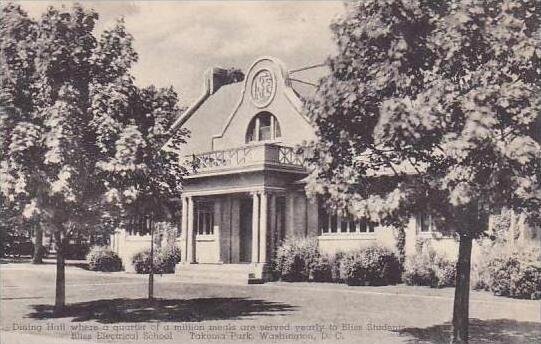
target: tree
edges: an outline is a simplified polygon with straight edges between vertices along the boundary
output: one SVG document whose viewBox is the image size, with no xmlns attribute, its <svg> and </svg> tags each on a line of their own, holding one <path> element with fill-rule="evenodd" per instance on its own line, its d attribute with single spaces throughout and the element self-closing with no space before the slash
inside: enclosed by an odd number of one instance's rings
<svg viewBox="0 0 541 344">
<path fill-rule="evenodd" d="M 316 96 L 307 106 L 315 121 L 319 139 L 314 145 L 314 170 L 308 190 L 324 197 L 330 206 L 359 218 L 366 218 L 386 224 L 396 224 L 421 211 L 429 211 L 438 230 L 460 237 L 453 316 L 453 343 L 467 342 L 470 266 L 472 241 L 487 229 L 489 216 L 504 207 L 528 215 L 531 223 L 539 223 L 541 203 L 541 146 L 536 140 L 541 103 L 541 57 L 540 1 L 495 1 L 455 0 L 451 2 L 394 0 L 367 0 L 347 6 L 345 14 L 331 26 L 338 49 L 329 59 L 330 75 L 321 80 Z"/>
<path fill-rule="evenodd" d="M 0 129 L 3 133 L 0 178 L 3 193 L 13 208 L 21 209 L 26 218 L 39 216 L 44 228 L 52 230 L 57 246 L 57 265 L 55 311 L 61 312 L 65 305 L 64 253 L 71 236 L 124 226 L 125 213 L 136 204 L 141 204 L 141 197 L 148 197 L 153 208 L 180 192 L 182 173 L 178 151 L 175 145 L 183 141 L 184 132 L 180 131 L 170 136 L 166 129 L 179 114 L 177 94 L 171 89 L 157 90 L 152 87 L 141 90 L 135 86 L 129 70 L 138 57 L 132 46 L 133 37 L 127 32 L 121 19 L 113 29 L 104 31 L 98 40 L 93 33 L 98 14 L 76 5 L 71 9 L 49 7 L 39 21 L 30 20 L 18 5 L 9 4 L 2 8 L 1 40 L 2 78 L 1 82 Z M 171 143 L 161 147 L 166 141 Z"/>
</svg>

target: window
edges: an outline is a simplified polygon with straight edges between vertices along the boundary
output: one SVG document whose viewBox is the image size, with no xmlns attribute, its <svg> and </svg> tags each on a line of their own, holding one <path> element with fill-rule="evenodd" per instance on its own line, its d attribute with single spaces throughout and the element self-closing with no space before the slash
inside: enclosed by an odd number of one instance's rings
<svg viewBox="0 0 541 344">
<path fill-rule="evenodd" d="M 268 112 L 261 112 L 254 117 L 249 124 L 248 129 L 246 135 L 246 143 L 258 141 L 274 140 L 275 139 L 281 137 L 281 131 L 279 123 L 274 115 Z"/>
<path fill-rule="evenodd" d="M 432 231 L 433 224 L 432 223 L 432 218 L 430 214 L 424 213 L 422 213 L 417 216 L 417 224 L 418 232 L 427 233 Z"/>
<path fill-rule="evenodd" d="M 211 202 L 206 201 L 202 202 L 197 202 L 196 207 L 194 221 L 195 221 L 194 225 L 197 235 L 210 235 L 214 234 L 213 228 L 214 224 L 214 204 Z"/>
<path fill-rule="evenodd" d="M 350 218 L 328 213 L 320 201 L 319 211 L 318 212 L 320 232 L 322 234 L 333 234 L 374 233 L 377 224 L 366 220 L 355 220 Z"/>
<path fill-rule="evenodd" d="M 126 232 L 130 235 L 141 235 L 141 236 L 150 234 L 151 230 L 150 229 L 150 225 L 152 225 L 150 221 L 150 217 L 142 215 L 143 216 L 133 216 L 128 218 L 126 222 Z"/>
</svg>

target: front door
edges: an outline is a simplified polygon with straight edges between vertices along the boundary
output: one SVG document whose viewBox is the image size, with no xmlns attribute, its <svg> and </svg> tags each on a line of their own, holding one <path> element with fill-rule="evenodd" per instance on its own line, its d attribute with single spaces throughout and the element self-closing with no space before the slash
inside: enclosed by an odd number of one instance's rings
<svg viewBox="0 0 541 344">
<path fill-rule="evenodd" d="M 240 228 L 239 232 L 240 240 L 240 252 L 239 256 L 240 262 L 244 262 L 246 263 L 251 262 L 252 240 L 252 210 L 253 206 L 251 198 L 242 198 L 240 204 L 240 222 L 239 220 Z"/>
</svg>

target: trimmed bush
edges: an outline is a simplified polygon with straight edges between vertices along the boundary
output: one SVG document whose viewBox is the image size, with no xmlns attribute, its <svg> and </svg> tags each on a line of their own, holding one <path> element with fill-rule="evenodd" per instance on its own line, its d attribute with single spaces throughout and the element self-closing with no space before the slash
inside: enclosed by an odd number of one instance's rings
<svg viewBox="0 0 541 344">
<path fill-rule="evenodd" d="M 436 264 L 435 273 L 435 279 L 431 286 L 437 288 L 454 287 L 456 279 L 456 262 L 446 259 L 442 259 Z"/>
<path fill-rule="evenodd" d="M 496 295 L 520 298 L 534 299 L 539 298 L 541 291 L 541 263 L 532 256 L 527 255 L 522 252 L 513 251 L 508 254 L 492 259 L 488 265 L 489 280 L 487 282 L 490 290 Z"/>
<path fill-rule="evenodd" d="M 321 256 L 319 252 L 316 239 L 310 238 L 291 238 L 284 241 L 281 246 L 277 249 L 275 257 L 273 261 L 273 270 L 277 277 L 284 281 L 293 282 L 304 281 L 308 281 L 311 275 L 311 270 Z"/>
<path fill-rule="evenodd" d="M 155 261 L 156 270 L 161 271 L 158 273 L 174 273 L 176 264 L 178 264 L 181 260 L 181 254 L 180 250 L 177 246 L 173 245 L 168 245 L 159 249 L 156 256 Z"/>
<path fill-rule="evenodd" d="M 330 257 L 325 256 L 321 256 L 316 258 L 310 270 L 310 280 L 317 282 L 333 282 L 333 263 Z"/>
<path fill-rule="evenodd" d="M 343 251 L 337 251 L 330 259 L 331 267 L 332 281 L 335 282 L 343 282 L 343 278 L 341 276 L 341 265 L 342 261 L 346 255 Z"/>
<path fill-rule="evenodd" d="M 133 266 L 136 273 L 141 274 L 146 274 L 150 273 L 151 268 L 150 255 L 150 251 L 151 250 L 147 249 L 145 250 L 137 253 L 133 256 L 132 261 Z"/>
<path fill-rule="evenodd" d="M 91 249 L 86 258 L 87 262 L 88 262 L 89 270 L 94 271 L 110 272 L 121 271 L 122 269 L 122 262 L 120 257 L 116 253 L 109 249 L 105 247 L 101 246 L 96 246 Z"/>
<path fill-rule="evenodd" d="M 456 271 L 456 263 L 440 255 L 435 251 L 429 249 L 410 257 L 406 257 L 402 279 L 405 284 L 419 286 L 429 286 L 435 288 L 451 287 L 455 285 Z"/>
<path fill-rule="evenodd" d="M 155 249 L 154 252 L 154 273 L 159 274 L 165 274 L 174 273 L 176 264 L 180 262 L 181 256 L 180 249 L 173 245 L 168 245 L 168 246 Z M 136 272 L 139 274 L 149 274 L 151 269 L 150 254 L 150 250 L 146 248 L 146 250 L 136 253 L 132 259 L 132 263 Z"/>
<path fill-rule="evenodd" d="M 369 285 L 378 286 L 382 285 L 395 284 L 400 281 L 400 272 L 401 270 L 400 263 L 395 253 L 385 247 L 377 246 L 371 246 L 357 251 L 346 254 L 341 261 L 340 266 L 341 278 L 349 285 Z"/>
<path fill-rule="evenodd" d="M 535 299 L 541 299 L 541 250 L 537 247 L 525 244 L 494 243 L 496 244 L 483 246 L 483 252 L 479 261 L 474 264 L 472 274 L 472 286 L 476 289 L 481 289 L 489 291 L 496 295 L 516 298 Z"/>
<path fill-rule="evenodd" d="M 432 285 L 435 278 L 435 274 L 432 268 L 432 264 L 428 258 L 424 255 L 420 254 L 416 254 L 416 255 L 406 258 L 404 267 L 404 271 L 402 275 L 402 279 L 405 284 L 413 286 L 428 286 Z"/>
</svg>

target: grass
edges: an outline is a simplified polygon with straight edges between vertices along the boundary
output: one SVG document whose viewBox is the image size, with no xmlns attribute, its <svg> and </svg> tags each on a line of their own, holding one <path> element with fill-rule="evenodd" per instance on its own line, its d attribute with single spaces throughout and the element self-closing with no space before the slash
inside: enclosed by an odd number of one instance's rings
<svg viewBox="0 0 541 344">
<path fill-rule="evenodd" d="M 322 331 L 334 338 L 340 332 L 342 343 L 448 343 L 452 310 L 452 289 L 436 289 L 403 286 L 375 287 L 349 287 L 344 285 L 303 283 L 270 283 L 263 285 L 239 286 L 177 283 L 175 276 L 156 277 L 155 294 L 157 299 L 151 302 L 147 301 L 147 277 L 120 273 L 96 273 L 68 266 L 66 276 L 66 289 L 68 306 L 63 314 L 56 315 L 51 312 L 54 299 L 54 266 L 35 266 L 18 264 L 1 266 L 1 325 L 3 330 L 11 332 L 13 323 L 32 324 L 82 324 L 96 326 L 158 323 L 162 325 L 197 324 L 204 327 L 233 325 L 237 328 L 255 326 L 255 330 L 243 331 L 257 336 L 244 342 L 257 342 L 258 326 L 265 325 L 276 328 L 290 324 L 289 333 L 303 333 L 321 339 Z M 472 292 L 471 311 L 471 343 L 541 343 L 540 302 L 498 298 L 485 293 Z M 172 331 L 174 341 L 185 343 L 207 341 L 194 339 L 188 330 Z M 70 330 L 62 331 L 44 331 L 39 335 L 59 338 L 70 338 Z M 294 326 L 321 324 L 326 330 L 293 330 Z M 367 330 L 369 324 L 388 325 L 396 329 Z M 348 324 L 357 326 L 357 330 L 341 329 Z M 311 339 L 300 339 L 296 343 L 315 342 Z M 330 331 L 331 325 L 337 325 L 337 331 Z M 239 339 L 230 339 L 238 344 Z"/>
</svg>

